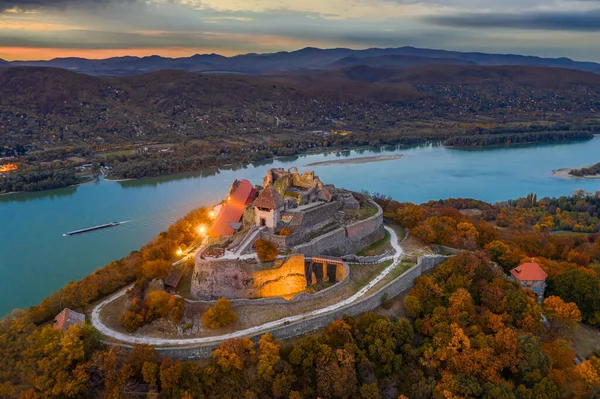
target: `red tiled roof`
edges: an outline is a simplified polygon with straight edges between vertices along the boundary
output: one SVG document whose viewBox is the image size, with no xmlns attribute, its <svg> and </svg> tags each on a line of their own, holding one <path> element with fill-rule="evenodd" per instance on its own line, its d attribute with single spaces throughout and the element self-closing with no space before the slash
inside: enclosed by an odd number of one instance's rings
<svg viewBox="0 0 600 399">
<path fill-rule="evenodd" d="M 73 325 L 77 324 L 82 326 L 85 321 L 85 315 L 74 311 L 68 308 L 64 308 L 55 318 L 55 321 L 53 327 L 57 329 L 65 330 L 69 329 Z"/>
<path fill-rule="evenodd" d="M 547 277 L 547 273 L 536 263 L 525 263 L 515 268 L 510 271 L 512 275 L 516 278 L 521 281 L 544 281 Z"/>
<path fill-rule="evenodd" d="M 208 231 L 208 237 L 231 236 L 236 232 L 229 223 L 239 223 L 242 217 L 245 207 L 255 199 L 256 191 L 252 185 L 248 180 L 241 180 L 232 190 L 226 203 L 221 209 Z"/>
<path fill-rule="evenodd" d="M 281 196 L 275 189 L 272 185 L 269 185 L 263 189 L 254 203 L 254 206 L 260 208 L 272 210 L 278 208 L 283 205 L 283 200 Z"/>
</svg>

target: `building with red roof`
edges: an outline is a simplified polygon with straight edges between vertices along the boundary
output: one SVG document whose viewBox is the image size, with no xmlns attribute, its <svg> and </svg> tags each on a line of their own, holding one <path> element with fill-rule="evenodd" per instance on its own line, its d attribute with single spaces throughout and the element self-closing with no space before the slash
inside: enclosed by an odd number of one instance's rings
<svg viewBox="0 0 600 399">
<path fill-rule="evenodd" d="M 280 219 L 280 212 L 285 209 L 285 203 L 282 197 L 272 184 L 269 184 L 263 189 L 254 203 L 255 215 L 257 225 L 274 229 L 277 225 Z"/>
<path fill-rule="evenodd" d="M 57 329 L 68 330 L 72 326 L 76 324 L 82 327 L 85 322 L 85 315 L 74 311 L 68 308 L 64 308 L 55 318 L 55 321 L 53 327 Z"/>
<path fill-rule="evenodd" d="M 230 236 L 239 230 L 244 211 L 247 205 L 253 202 L 256 197 L 256 191 L 252 184 L 247 180 L 235 180 L 231 187 L 227 199 L 220 209 L 207 233 L 209 237 L 213 237 Z"/>
<path fill-rule="evenodd" d="M 512 278 L 520 283 L 522 287 L 531 288 L 536 294 L 540 302 L 543 300 L 546 283 L 547 274 L 540 266 L 540 265 L 534 262 L 528 262 L 530 263 L 525 263 L 515 268 L 510 271 Z"/>
</svg>

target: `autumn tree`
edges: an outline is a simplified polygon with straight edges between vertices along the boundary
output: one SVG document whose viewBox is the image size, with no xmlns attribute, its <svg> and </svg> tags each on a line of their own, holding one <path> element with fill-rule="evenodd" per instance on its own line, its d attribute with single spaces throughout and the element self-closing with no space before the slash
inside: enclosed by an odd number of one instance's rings
<svg viewBox="0 0 600 399">
<path fill-rule="evenodd" d="M 600 324 L 600 278 L 580 270 L 573 269 L 557 275 L 548 280 L 547 294 L 551 296 L 558 296 L 565 301 L 574 302 L 580 310 L 583 318 L 586 322 L 593 325 Z"/>
<path fill-rule="evenodd" d="M 255 250 L 260 261 L 265 262 L 272 262 L 278 255 L 277 247 L 271 242 L 267 240 L 259 238 L 255 241 L 254 246 Z"/>
<path fill-rule="evenodd" d="M 567 303 L 559 297 L 555 296 L 550 296 L 544 299 L 544 312 L 548 319 L 549 327 L 549 333 L 553 336 L 567 338 L 571 337 L 577 327 L 578 327 L 577 323 L 581 321 L 581 314 L 575 303 L 571 302 Z"/>
<path fill-rule="evenodd" d="M 215 305 L 208 309 L 202 316 L 202 323 L 205 328 L 214 329 L 225 327 L 237 322 L 237 314 L 232 309 L 232 304 L 228 299 L 223 297 L 218 299 Z"/>
<path fill-rule="evenodd" d="M 485 250 L 490 257 L 492 261 L 497 263 L 507 274 L 512 269 L 518 266 L 521 258 L 521 254 L 502 241 L 497 240 L 489 243 L 485 246 Z"/>
<path fill-rule="evenodd" d="M 424 220 L 424 213 L 421 207 L 417 205 L 411 203 L 402 204 L 396 211 L 396 220 L 404 227 L 409 229 L 413 229 L 420 223 Z"/>
<path fill-rule="evenodd" d="M 268 334 L 263 335 L 259 341 L 259 345 L 260 353 L 258 358 L 257 373 L 258 378 L 270 384 L 271 384 L 276 373 L 275 368 L 276 364 L 280 361 L 279 346 L 274 341 L 272 335 L 267 333 Z"/>
</svg>

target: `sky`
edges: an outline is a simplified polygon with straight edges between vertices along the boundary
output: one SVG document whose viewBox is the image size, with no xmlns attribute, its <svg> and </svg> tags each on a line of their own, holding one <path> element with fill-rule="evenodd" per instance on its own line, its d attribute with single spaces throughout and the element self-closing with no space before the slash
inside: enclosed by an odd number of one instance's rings
<svg viewBox="0 0 600 399">
<path fill-rule="evenodd" d="M 33 60 L 72 56 L 98 59 L 124 55 L 143 56 L 155 54 L 170 57 L 184 57 L 196 54 L 215 53 L 230 55 L 253 52 L 259 53 L 296 50 L 308 46 L 324 48 L 340 47 L 355 48 L 410 46 L 451 50 L 523 54 L 550 57 L 566 56 L 577 60 L 600 61 L 600 0 L 0 0 L 0 58 L 6 60 Z"/>
</svg>

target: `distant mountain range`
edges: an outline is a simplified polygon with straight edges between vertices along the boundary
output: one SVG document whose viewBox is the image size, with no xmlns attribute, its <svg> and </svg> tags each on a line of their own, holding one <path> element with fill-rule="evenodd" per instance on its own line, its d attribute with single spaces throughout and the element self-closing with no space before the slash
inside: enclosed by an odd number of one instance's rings
<svg viewBox="0 0 600 399">
<path fill-rule="evenodd" d="M 117 57 L 99 60 L 79 58 L 58 58 L 47 61 L 20 61 L 8 62 L 0 59 L 0 67 L 13 66 L 40 66 L 61 68 L 88 74 L 103 76 L 126 76 L 167 69 L 194 72 L 216 73 L 223 72 L 251 74 L 278 73 L 283 71 L 304 70 L 327 70 L 361 66 L 378 67 L 410 67 L 430 65 L 514 66 L 556 67 L 596 73 L 600 73 L 600 63 L 574 61 L 568 58 L 545 58 L 530 56 L 503 54 L 469 53 L 441 50 L 422 49 L 411 47 L 356 50 L 342 48 L 330 49 L 306 48 L 297 51 L 262 54 L 249 54 L 227 57 L 215 54 L 199 55 L 182 58 L 168 58 L 159 56 L 139 57 Z"/>
</svg>

